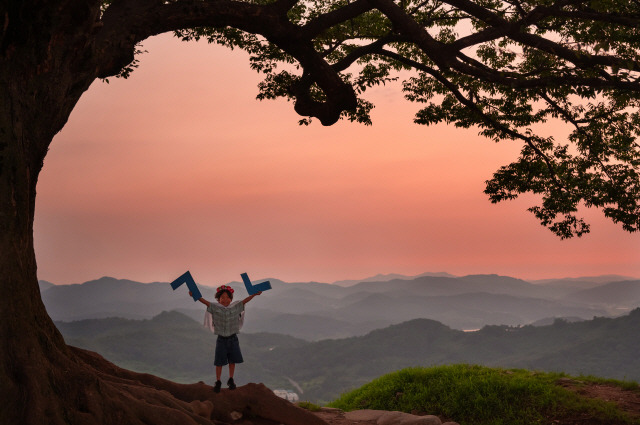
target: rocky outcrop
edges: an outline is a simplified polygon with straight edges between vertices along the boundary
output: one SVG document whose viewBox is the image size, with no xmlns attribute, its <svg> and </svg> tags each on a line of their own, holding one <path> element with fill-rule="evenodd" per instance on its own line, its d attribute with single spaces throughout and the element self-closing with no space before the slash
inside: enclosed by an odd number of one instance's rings
<svg viewBox="0 0 640 425">
<path fill-rule="evenodd" d="M 372 423 L 375 421 L 376 425 L 458 425 L 454 422 L 449 422 L 443 423 L 437 416 L 431 415 L 417 415 L 396 411 L 372 410 L 356 410 L 358 411 L 346 412 L 345 415 L 345 419 L 356 422 L 368 422 Z"/>
<path fill-rule="evenodd" d="M 324 418 L 277 396 L 265 385 L 252 383 L 230 390 L 225 388 L 216 394 L 212 387 L 201 382 L 190 384 L 180 384 L 148 374 L 133 372 L 114 365 L 96 353 L 69 346 L 79 361 L 79 366 L 92 377 L 84 391 L 73 396 L 73 404 L 78 406 L 83 413 L 69 421 L 77 425 L 91 424 L 128 425 L 134 424 L 175 425 L 233 425 L 325 425 L 339 423 L 346 425 L 368 424 L 383 425 L 458 425 L 454 422 L 442 423 L 438 417 L 432 415 L 420 416 L 396 411 L 362 410 L 347 413 L 334 409 L 322 409 L 339 412 L 341 417 L 347 421 L 337 422 Z"/>
<path fill-rule="evenodd" d="M 96 353 L 70 347 L 80 359 L 96 373 L 105 391 L 91 396 L 86 410 L 87 419 L 109 416 L 109 421 L 99 420 L 98 423 L 129 424 L 130 420 L 144 418 L 143 423 L 153 423 L 159 425 L 194 423 L 204 425 L 276 423 L 286 425 L 327 425 L 327 423 L 310 412 L 295 405 L 277 396 L 268 388 L 262 384 L 248 384 L 232 390 L 224 389 L 219 393 L 215 393 L 212 387 L 201 382 L 190 384 L 180 384 L 148 374 L 137 373 L 117 367 Z M 116 410 L 108 396 L 114 392 L 105 390 L 112 385 L 120 390 Z M 121 401 L 123 393 L 131 402 L 123 405 Z"/>
</svg>

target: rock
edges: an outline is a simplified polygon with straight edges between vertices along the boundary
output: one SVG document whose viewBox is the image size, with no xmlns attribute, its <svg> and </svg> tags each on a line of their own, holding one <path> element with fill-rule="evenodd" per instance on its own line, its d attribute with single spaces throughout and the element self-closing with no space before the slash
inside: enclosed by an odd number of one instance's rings
<svg viewBox="0 0 640 425">
<path fill-rule="evenodd" d="M 202 401 L 198 400 L 194 400 L 189 403 L 193 412 L 198 415 L 206 418 L 210 418 L 213 411 L 213 403 L 208 400 Z"/>
<path fill-rule="evenodd" d="M 89 376 L 99 376 L 100 394 L 92 398 L 86 415 L 92 419 L 69 421 L 78 424 L 133 424 L 150 423 L 156 425 L 218 425 L 236 423 L 232 417 L 233 411 L 242 414 L 241 423 L 249 425 L 249 420 L 258 423 L 271 423 L 287 425 L 327 425 L 327 422 L 312 413 L 276 396 L 273 391 L 262 384 L 251 383 L 238 387 L 234 390 L 222 389 L 221 393 L 214 393 L 212 387 L 201 382 L 193 384 L 181 384 L 148 374 L 139 373 L 120 368 L 96 353 L 72 347 L 67 347 L 76 357 L 83 368 L 91 372 Z"/>
<path fill-rule="evenodd" d="M 386 412 L 377 419 L 377 425 L 440 425 L 442 424 L 439 418 L 433 415 L 418 416 L 407 413 L 395 411 L 390 412 Z"/>
<path fill-rule="evenodd" d="M 425 416 L 420 416 L 417 418 L 422 418 L 417 421 L 419 422 L 413 422 L 417 425 L 441 425 L 442 423 L 440 419 L 437 416 L 433 415 L 427 415 Z"/>
<path fill-rule="evenodd" d="M 430 415 L 422 416 L 414 415 L 407 413 L 395 411 L 373 410 L 364 409 L 345 413 L 345 418 L 354 421 L 376 421 L 377 425 L 443 425 L 437 416 Z"/>
<path fill-rule="evenodd" d="M 358 410 L 345 413 L 345 418 L 349 420 L 358 421 L 371 421 L 376 420 L 388 411 L 380 410 L 376 410 L 364 409 L 362 410 Z"/>
<path fill-rule="evenodd" d="M 232 390 L 223 389 L 221 393 L 215 394 L 210 391 L 215 407 L 211 418 L 224 422 L 230 422 L 232 412 L 240 412 L 244 418 L 258 418 L 284 425 L 327 425 L 327 423 L 310 412 L 297 406 L 290 402 L 275 395 L 272 391 L 262 384 L 249 383 Z"/>
<path fill-rule="evenodd" d="M 231 419 L 234 421 L 236 421 L 243 417 L 242 413 L 236 411 L 232 411 L 230 414 Z"/>
</svg>

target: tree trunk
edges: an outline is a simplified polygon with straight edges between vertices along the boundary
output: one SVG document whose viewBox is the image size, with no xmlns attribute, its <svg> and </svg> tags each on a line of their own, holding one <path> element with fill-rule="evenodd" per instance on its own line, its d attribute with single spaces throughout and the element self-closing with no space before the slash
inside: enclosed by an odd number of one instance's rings
<svg viewBox="0 0 640 425">
<path fill-rule="evenodd" d="M 203 384 L 180 385 L 155 377 L 121 370 L 96 355 L 67 346 L 47 313 L 40 295 L 33 239 L 33 227 L 37 180 L 49 145 L 55 135 L 64 125 L 81 95 L 96 77 L 91 70 L 91 57 L 73 49 L 73 45 L 86 45 L 76 35 L 59 32 L 47 34 L 44 25 L 59 10 L 34 12 L 43 15 L 31 26 L 19 26 L 21 33 L 15 27 L 0 27 L 0 338 L 0 423 L 29 425 L 54 424 L 207 424 L 232 422 L 231 411 L 250 413 L 253 418 L 264 418 L 286 424 L 323 424 L 318 418 L 290 404 L 285 405 L 265 387 L 248 386 L 214 395 L 210 387 Z M 32 13 L 25 5 L 21 13 Z M 279 406 L 275 412 L 268 406 Z"/>
<path fill-rule="evenodd" d="M 62 81 L 49 73 L 38 75 L 37 68 L 30 67 L 33 56 L 20 57 L 16 51 L 10 65 L 4 61 L 0 70 L 0 300 L 0 337 L 2 341 L 0 375 L 2 404 L 0 415 L 0 423 L 41 424 L 45 421 L 53 424 L 74 423 L 144 423 L 144 414 L 137 418 L 113 417 L 114 412 L 124 412 L 123 403 L 134 404 L 127 400 L 127 388 L 115 384 L 106 376 L 102 377 L 69 349 L 47 313 L 40 296 L 33 240 L 33 227 L 37 179 L 48 147 L 55 133 L 62 127 L 75 103 L 88 84 L 76 84 L 76 98 L 68 95 L 69 91 Z M 198 423 L 190 417 L 196 416 L 190 411 L 179 415 L 184 423 Z"/>
<path fill-rule="evenodd" d="M 69 368 L 68 352 L 63 339 L 48 316 L 41 299 L 37 282 L 37 270 L 33 242 L 33 225 L 35 204 L 36 184 L 48 143 L 35 140 L 35 136 L 39 131 L 25 111 L 37 111 L 39 96 L 28 96 L 24 88 L 29 75 L 21 75 L 22 68 L 3 62 L 0 74 L 0 298 L 0 335 L 2 342 L 0 379 L 2 383 L 2 416 L 7 423 L 32 422 L 38 417 L 45 417 L 52 409 L 51 403 L 58 388 L 49 385 L 44 364 L 58 364 L 65 368 Z"/>
<path fill-rule="evenodd" d="M 0 423 L 29 425 L 54 424 L 123 424 L 130 425 L 209 424 L 242 423 L 242 417 L 249 417 L 253 423 L 280 423 L 288 425 L 327 425 L 314 415 L 279 398 L 264 386 L 252 384 L 216 395 L 205 383 L 181 385 L 152 376 L 123 370 L 92 353 L 67 346 L 47 313 L 40 296 L 33 242 L 33 225 L 37 178 L 48 146 L 54 134 L 46 128 L 55 128 L 60 122 L 59 112 L 75 103 L 62 95 L 57 102 L 53 102 L 49 92 L 47 108 L 42 108 L 42 100 L 28 99 L 6 75 L 16 75 L 0 71 L 0 318 L 0 398 Z M 47 121 L 53 117 L 57 122 Z"/>
</svg>

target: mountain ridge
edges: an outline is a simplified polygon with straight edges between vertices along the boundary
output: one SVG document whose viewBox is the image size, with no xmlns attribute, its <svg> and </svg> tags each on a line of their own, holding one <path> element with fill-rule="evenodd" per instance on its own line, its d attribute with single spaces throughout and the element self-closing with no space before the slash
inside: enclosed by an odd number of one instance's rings
<svg viewBox="0 0 640 425">
<path fill-rule="evenodd" d="M 375 328 L 386 326 L 415 318 L 428 318 L 438 320 L 457 329 L 478 329 L 485 325 L 524 325 L 550 317 L 574 316 L 584 320 L 594 317 L 624 314 L 640 304 L 640 297 L 631 297 L 623 289 L 636 284 L 630 281 L 622 285 L 606 284 L 607 297 L 599 297 L 572 287 L 548 285 L 535 285 L 521 279 L 497 275 L 470 275 L 460 277 L 424 276 L 409 280 L 362 282 L 346 287 L 322 283 L 301 282 L 291 283 L 270 278 L 273 290 L 264 292 L 252 305 L 253 324 L 248 326 L 254 331 L 279 331 L 310 340 L 361 335 Z M 165 310 L 178 310 L 199 321 L 203 314 L 202 305 L 192 301 L 184 287 L 172 290 L 168 282 L 139 283 L 131 280 L 103 277 L 80 284 L 47 286 L 43 280 L 42 299 L 52 319 L 60 321 L 82 320 L 87 318 L 120 317 L 135 319 L 151 318 Z M 214 300 L 214 288 L 200 284 L 204 298 Z M 243 284 L 236 283 L 236 299 L 242 299 L 247 295 Z M 584 294 L 580 297 L 571 298 L 574 293 Z M 296 324 L 284 323 L 288 320 L 295 320 Z M 584 289 L 595 290 L 603 285 Z"/>
</svg>

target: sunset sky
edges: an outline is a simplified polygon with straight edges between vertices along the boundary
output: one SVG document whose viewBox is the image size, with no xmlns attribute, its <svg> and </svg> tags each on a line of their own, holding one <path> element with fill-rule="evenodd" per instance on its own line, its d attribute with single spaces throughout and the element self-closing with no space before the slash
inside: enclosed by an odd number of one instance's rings
<svg viewBox="0 0 640 425">
<path fill-rule="evenodd" d="M 493 206 L 483 193 L 484 182 L 519 153 L 519 144 L 496 143 L 478 136 L 476 130 L 463 130 L 445 125 L 428 127 L 412 124 L 417 106 L 403 99 L 398 85 L 377 88 L 367 97 L 376 104 L 372 127 L 346 122 L 323 128 L 317 120 L 310 127 L 300 126 L 291 102 L 255 100 L 260 75 L 249 69 L 247 54 L 205 43 L 185 43 L 166 35 L 146 40 L 140 66 L 128 80 L 112 78 L 109 84 L 97 81 L 81 99 L 63 131 L 55 137 L 39 178 L 35 227 L 35 238 L 39 278 L 58 284 L 79 283 L 105 276 L 142 281 L 171 281 L 188 269 L 199 283 L 214 285 L 239 279 L 243 271 L 253 279 L 271 277 L 289 281 L 323 281 L 363 278 L 380 273 L 414 274 L 445 271 L 457 275 L 493 273 L 528 279 L 616 274 L 640 277 L 640 235 L 626 233 L 596 210 L 583 211 L 593 229 L 585 237 L 562 241 L 540 225 L 526 209 L 535 201 L 531 196 Z M 548 127 L 557 137 L 563 130 Z"/>
</svg>

